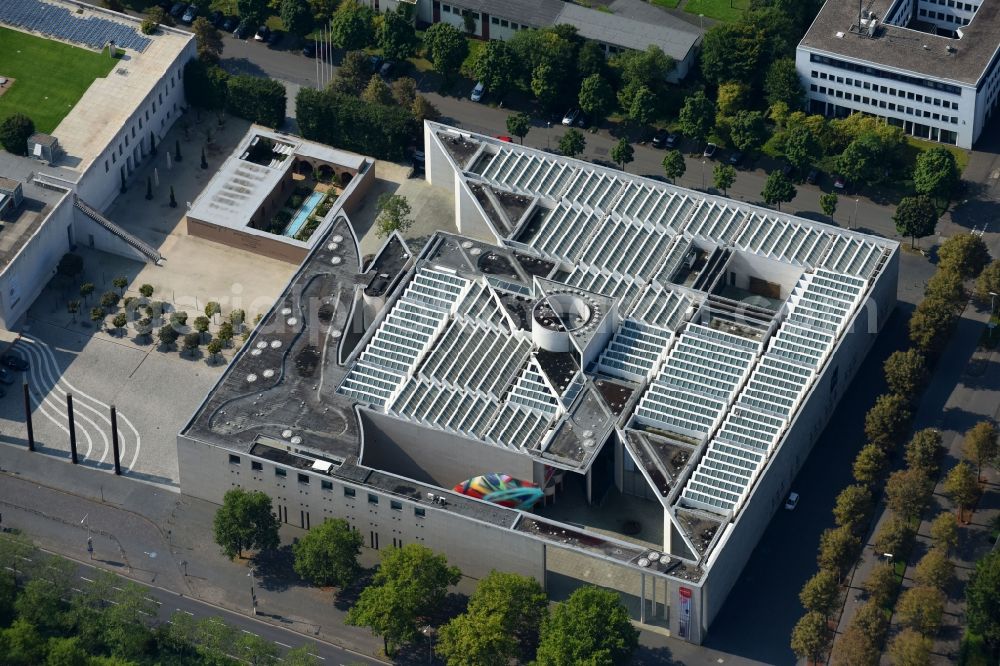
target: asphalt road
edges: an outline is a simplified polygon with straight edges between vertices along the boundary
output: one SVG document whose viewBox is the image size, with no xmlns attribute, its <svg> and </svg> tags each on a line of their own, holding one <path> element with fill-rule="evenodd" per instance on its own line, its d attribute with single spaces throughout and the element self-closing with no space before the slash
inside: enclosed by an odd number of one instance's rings
<svg viewBox="0 0 1000 666">
<path fill-rule="evenodd" d="M 301 634 L 249 616 L 239 614 L 165 589 L 128 578 L 122 577 L 123 581 L 133 582 L 143 586 L 148 592 L 146 599 L 156 604 L 159 610 L 157 620 L 161 622 L 169 622 L 175 613 L 185 613 L 196 618 L 218 618 L 234 628 L 244 633 L 257 635 L 277 645 L 281 654 L 291 649 L 308 646 L 308 651 L 322 663 L 341 666 L 367 664 L 384 666 L 384 662 L 375 660 L 320 641 L 304 639 Z M 77 562 L 75 587 L 77 592 L 93 582 L 97 568 L 84 562 Z"/>
</svg>

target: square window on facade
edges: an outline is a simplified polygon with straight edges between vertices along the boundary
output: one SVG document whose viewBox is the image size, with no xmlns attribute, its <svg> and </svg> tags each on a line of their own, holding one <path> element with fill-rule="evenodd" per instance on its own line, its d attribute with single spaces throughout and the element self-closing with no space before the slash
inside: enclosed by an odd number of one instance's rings
<svg viewBox="0 0 1000 666">
<path fill-rule="evenodd" d="M 347 497 L 355 497 L 356 493 L 355 488 L 345 487 L 344 490 L 344 496 Z"/>
<path fill-rule="evenodd" d="M 321 489 L 324 490 L 332 490 L 333 486 L 332 482 L 330 481 L 325 480 L 321 480 Z"/>
<path fill-rule="evenodd" d="M 421 507 L 414 507 L 414 515 L 417 517 L 425 517 L 426 513 L 425 509 Z"/>
<path fill-rule="evenodd" d="M 393 510 L 401 511 L 402 509 L 402 504 L 400 501 L 392 500 L 390 502 L 390 508 Z"/>
<path fill-rule="evenodd" d="M 251 461 L 251 469 L 254 471 L 262 471 L 263 467 L 262 463 L 258 461 Z"/>
<path fill-rule="evenodd" d="M 298 483 L 308 485 L 310 482 L 310 477 L 307 475 L 302 473 L 298 473 L 297 477 Z"/>
<path fill-rule="evenodd" d="M 284 469 L 276 466 L 275 471 L 275 476 L 278 477 L 283 478 L 287 476 L 287 471 Z"/>
<path fill-rule="evenodd" d="M 368 496 L 368 503 L 370 504 L 377 505 L 379 502 L 379 497 L 373 493 L 369 493 Z"/>
<path fill-rule="evenodd" d="M 229 463 L 232 464 L 239 465 L 241 461 L 240 456 L 232 454 L 229 454 Z"/>
</svg>

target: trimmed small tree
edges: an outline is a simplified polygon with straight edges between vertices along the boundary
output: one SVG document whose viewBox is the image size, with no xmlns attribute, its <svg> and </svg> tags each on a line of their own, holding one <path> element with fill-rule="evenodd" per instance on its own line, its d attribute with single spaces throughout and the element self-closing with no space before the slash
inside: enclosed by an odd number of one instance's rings
<svg viewBox="0 0 1000 666">
<path fill-rule="evenodd" d="M 215 316 L 221 314 L 221 305 L 217 302 L 213 301 L 209 301 L 205 306 L 204 310 L 205 316 L 209 318 L 214 320 Z"/>
<path fill-rule="evenodd" d="M 677 178 L 682 177 L 686 171 L 686 163 L 683 154 L 678 150 L 674 149 L 666 152 L 662 164 L 665 174 L 670 179 L 672 183 L 675 183 Z"/>
<path fill-rule="evenodd" d="M 965 510 L 971 510 L 980 496 L 981 490 L 978 483 L 976 474 L 968 463 L 961 461 L 948 472 L 944 482 L 943 489 L 946 495 L 957 505 L 959 520 L 963 520 Z"/>
<path fill-rule="evenodd" d="M 963 451 L 966 457 L 976 464 L 977 479 L 981 474 L 982 465 L 995 463 L 998 453 L 998 435 L 996 427 L 992 422 L 983 420 L 979 422 L 964 434 Z"/>
<path fill-rule="evenodd" d="M 868 442 L 878 446 L 888 453 L 894 449 L 902 440 L 909 428 L 912 417 L 907 399 L 897 394 L 883 394 L 877 398 L 875 405 L 867 413 L 865 419 L 865 432 Z"/>
<path fill-rule="evenodd" d="M 119 335 L 122 335 L 125 328 L 128 322 L 127 315 L 123 312 L 119 312 L 114 316 L 112 320 L 112 324 L 115 328 Z"/>
<path fill-rule="evenodd" d="M 826 618 L 820 612 L 810 611 L 803 616 L 795 625 L 791 637 L 790 646 L 797 657 L 807 659 L 815 663 L 820 661 L 832 645 L 832 638 Z"/>
<path fill-rule="evenodd" d="M 891 564 L 879 564 L 874 567 L 870 575 L 864 584 L 865 589 L 871 599 L 880 606 L 885 607 L 893 600 L 900 583 Z"/>
<path fill-rule="evenodd" d="M 830 617 L 838 605 L 840 588 L 837 574 L 829 570 L 820 570 L 804 584 L 799 594 L 800 602 L 807 611 L 813 611 L 821 613 L 825 617 Z"/>
<path fill-rule="evenodd" d="M 945 596 L 940 590 L 931 587 L 917 586 L 904 591 L 900 596 L 896 609 L 901 623 L 913 629 L 922 635 L 930 637 L 936 634 L 940 626 L 944 611 Z"/>
<path fill-rule="evenodd" d="M 855 560 L 860 544 L 860 539 L 845 525 L 834 529 L 826 529 L 821 535 L 817 562 L 821 569 L 826 569 L 832 571 L 838 576 L 838 580 L 842 579 Z"/>
<path fill-rule="evenodd" d="M 89 297 L 95 290 L 95 286 L 92 282 L 87 282 L 80 285 L 79 292 L 84 301 L 85 305 L 89 301 Z"/>
<path fill-rule="evenodd" d="M 557 606 L 542 623 L 536 662 L 537 666 L 561 666 L 565 664 L 591 664 L 597 666 L 628 663 L 638 644 L 638 631 L 632 626 L 628 613 L 616 593 L 591 586 L 576 589 L 567 601 Z"/>
<path fill-rule="evenodd" d="M 223 348 L 223 342 L 218 338 L 214 338 L 207 344 L 206 349 L 209 354 L 210 361 L 215 362 Z"/>
<path fill-rule="evenodd" d="M 938 469 L 938 462 L 942 449 L 942 439 L 940 434 L 936 429 L 928 428 L 917 432 L 906 445 L 905 458 L 909 468 L 921 471 L 930 478 L 936 476 Z"/>
<path fill-rule="evenodd" d="M 949 560 L 943 550 L 938 548 L 932 548 L 923 556 L 917 564 L 914 571 L 914 579 L 918 585 L 935 588 L 944 592 L 954 576 L 954 566 Z"/>
<path fill-rule="evenodd" d="M 99 331 L 103 326 L 103 322 L 106 315 L 105 311 L 103 307 L 93 307 L 90 312 L 90 317 L 91 321 L 97 325 Z"/>
<path fill-rule="evenodd" d="M 923 469 L 906 469 L 893 472 L 887 480 L 885 490 L 887 507 L 897 515 L 905 519 L 914 519 L 918 517 L 929 502 L 933 488 L 933 484 Z"/>
<path fill-rule="evenodd" d="M 143 297 L 148 299 L 153 295 L 154 291 L 154 287 L 147 282 L 139 287 L 139 292 Z"/>
<path fill-rule="evenodd" d="M 887 453 L 875 444 L 867 444 L 861 449 L 856 457 L 852 468 L 854 479 L 859 483 L 871 488 L 877 485 L 885 471 L 887 464 Z"/>
<path fill-rule="evenodd" d="M 837 193 L 825 193 L 821 195 L 819 201 L 822 212 L 829 217 L 833 218 L 836 211 L 839 199 Z"/>
<path fill-rule="evenodd" d="M 570 157 L 575 157 L 583 152 L 585 148 L 586 142 L 584 135 L 578 130 L 574 128 L 569 128 L 563 136 L 559 139 L 558 148 L 561 154 Z"/>
<path fill-rule="evenodd" d="M 837 497 L 833 511 L 836 524 L 840 527 L 848 527 L 852 532 L 857 533 L 862 530 L 868 521 L 873 503 L 871 493 L 867 487 L 855 484 L 847 486 Z"/>
<path fill-rule="evenodd" d="M 736 170 L 732 165 L 724 164 L 717 164 L 713 170 L 713 183 L 716 188 L 722 190 L 725 196 L 729 187 L 732 186 L 736 178 Z"/>
<path fill-rule="evenodd" d="M 0 124 L 0 143 L 6 151 L 16 155 L 28 155 L 27 141 L 35 131 L 35 126 L 31 118 L 21 113 L 15 113 L 6 117 Z"/>
<path fill-rule="evenodd" d="M 895 557 L 900 557 L 908 552 L 914 536 L 913 528 L 904 520 L 897 516 L 893 516 L 884 522 L 874 536 L 873 545 L 877 553 L 881 555 L 891 555 Z"/>
<path fill-rule="evenodd" d="M 899 632 L 890 643 L 888 650 L 888 655 L 892 663 L 897 666 L 930 666 L 931 662 L 930 658 L 933 645 L 932 640 L 911 629 L 906 628 Z"/>
<path fill-rule="evenodd" d="M 214 520 L 214 536 L 223 553 L 231 560 L 237 557 L 241 558 L 244 550 L 271 550 L 279 546 L 278 519 L 272 511 L 272 502 L 270 497 L 261 491 L 248 491 L 238 487 L 225 492 L 222 506 L 217 510 Z"/>
<path fill-rule="evenodd" d="M 124 296 L 124 292 L 128 285 L 128 279 L 124 276 L 117 276 L 112 281 L 113 286 L 118 289 L 121 295 Z"/>
<path fill-rule="evenodd" d="M 927 370 L 924 355 L 918 350 L 910 348 L 905 351 L 896 351 L 887 358 L 883 365 L 885 378 L 891 392 L 907 397 L 911 402 L 915 401 L 927 378 Z"/>
<path fill-rule="evenodd" d="M 917 196 L 913 197 L 904 197 L 899 203 L 893 216 L 897 232 L 901 235 L 911 237 L 911 248 L 915 246 L 916 237 L 922 238 L 933 233 L 938 219 L 938 211 L 932 200 L 925 196 Z"/>
<path fill-rule="evenodd" d="M 625 165 L 634 161 L 634 148 L 629 142 L 627 138 L 623 137 L 612 147 L 611 154 L 612 160 L 619 165 L 622 170 L 625 170 Z"/>
<path fill-rule="evenodd" d="M 791 202 L 796 195 L 796 189 L 789 179 L 780 171 L 774 171 L 768 176 L 761 194 L 765 202 L 770 205 L 776 205 L 779 210 L 782 202 Z"/>
<path fill-rule="evenodd" d="M 193 354 L 199 347 L 201 343 L 201 333 L 194 331 L 185 334 L 183 338 L 183 351 Z"/>
<path fill-rule="evenodd" d="M 518 137 L 520 143 L 523 144 L 523 140 L 530 129 L 530 116 L 522 111 L 508 116 L 506 120 L 507 131 L 513 136 Z"/>
<path fill-rule="evenodd" d="M 930 534 L 934 547 L 942 550 L 946 554 L 957 546 L 958 542 L 958 525 L 954 515 L 947 511 L 943 511 L 933 520 L 930 526 Z"/>
<path fill-rule="evenodd" d="M 168 324 L 161 327 L 158 331 L 157 336 L 159 341 L 163 346 L 168 347 L 176 343 L 179 336 L 179 334 L 174 327 Z"/>
</svg>

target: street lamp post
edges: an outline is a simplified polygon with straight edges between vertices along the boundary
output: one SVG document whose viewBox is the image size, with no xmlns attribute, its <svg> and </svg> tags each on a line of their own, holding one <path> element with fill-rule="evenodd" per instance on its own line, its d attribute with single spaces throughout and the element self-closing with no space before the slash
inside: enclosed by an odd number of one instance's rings
<svg viewBox="0 0 1000 666">
<path fill-rule="evenodd" d="M 257 614 L 257 602 L 255 594 L 254 585 L 254 575 L 255 571 L 253 567 L 250 567 L 247 575 L 250 579 L 250 589 L 252 608 L 252 614 L 255 615 Z"/>
<path fill-rule="evenodd" d="M 86 513 L 79 523 L 86 526 L 87 532 L 87 550 L 89 554 L 90 559 L 93 560 L 93 542 L 90 528 L 88 518 L 90 513 Z"/>
<path fill-rule="evenodd" d="M 706 190 L 705 171 L 706 160 L 703 159 L 701 162 L 702 190 Z"/>
<path fill-rule="evenodd" d="M 421 629 L 421 633 L 428 639 L 429 652 L 428 653 L 428 664 L 432 663 L 433 657 L 433 642 L 436 631 L 432 626 L 426 625 Z"/>
<path fill-rule="evenodd" d="M 854 224 L 856 227 L 857 223 L 859 199 L 859 198 L 855 198 L 854 220 Z M 849 219 L 848 229 L 851 229 L 852 227 L 850 220 Z"/>
</svg>

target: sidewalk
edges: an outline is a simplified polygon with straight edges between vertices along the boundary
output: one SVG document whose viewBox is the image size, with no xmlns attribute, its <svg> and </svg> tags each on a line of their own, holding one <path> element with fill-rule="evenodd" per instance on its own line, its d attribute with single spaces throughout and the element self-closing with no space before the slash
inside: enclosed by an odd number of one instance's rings
<svg viewBox="0 0 1000 666">
<path fill-rule="evenodd" d="M 914 431 L 930 427 L 940 429 L 946 451 L 942 461 L 941 474 L 930 508 L 925 512 L 918 533 L 917 542 L 908 561 L 903 587 L 912 586 L 911 568 L 927 550 L 929 522 L 941 511 L 953 509 L 942 493 L 940 480 L 961 458 L 962 434 L 982 418 L 995 418 L 1000 404 L 1000 357 L 992 352 L 975 350 L 989 316 L 989 311 L 981 311 L 970 304 L 959 319 L 951 343 L 940 360 L 916 411 L 913 427 Z M 989 549 L 987 524 L 996 512 L 996 493 L 988 490 L 975 515 L 974 524 L 962 529 L 960 546 L 952 558 L 961 583 L 950 589 L 944 625 L 935 644 L 934 663 L 956 663 L 964 618 L 960 611 L 964 602 L 964 583 L 975 559 Z M 876 508 L 876 521 L 867 536 L 860 562 L 851 573 L 846 600 L 837 629 L 838 636 L 846 630 L 866 596 L 864 585 L 874 568 L 880 564 L 883 554 L 874 552 L 872 539 L 889 515 L 881 501 Z M 903 467 L 902 456 L 896 455 L 897 468 Z M 895 623 L 889 632 L 890 639 L 898 628 Z"/>
</svg>

